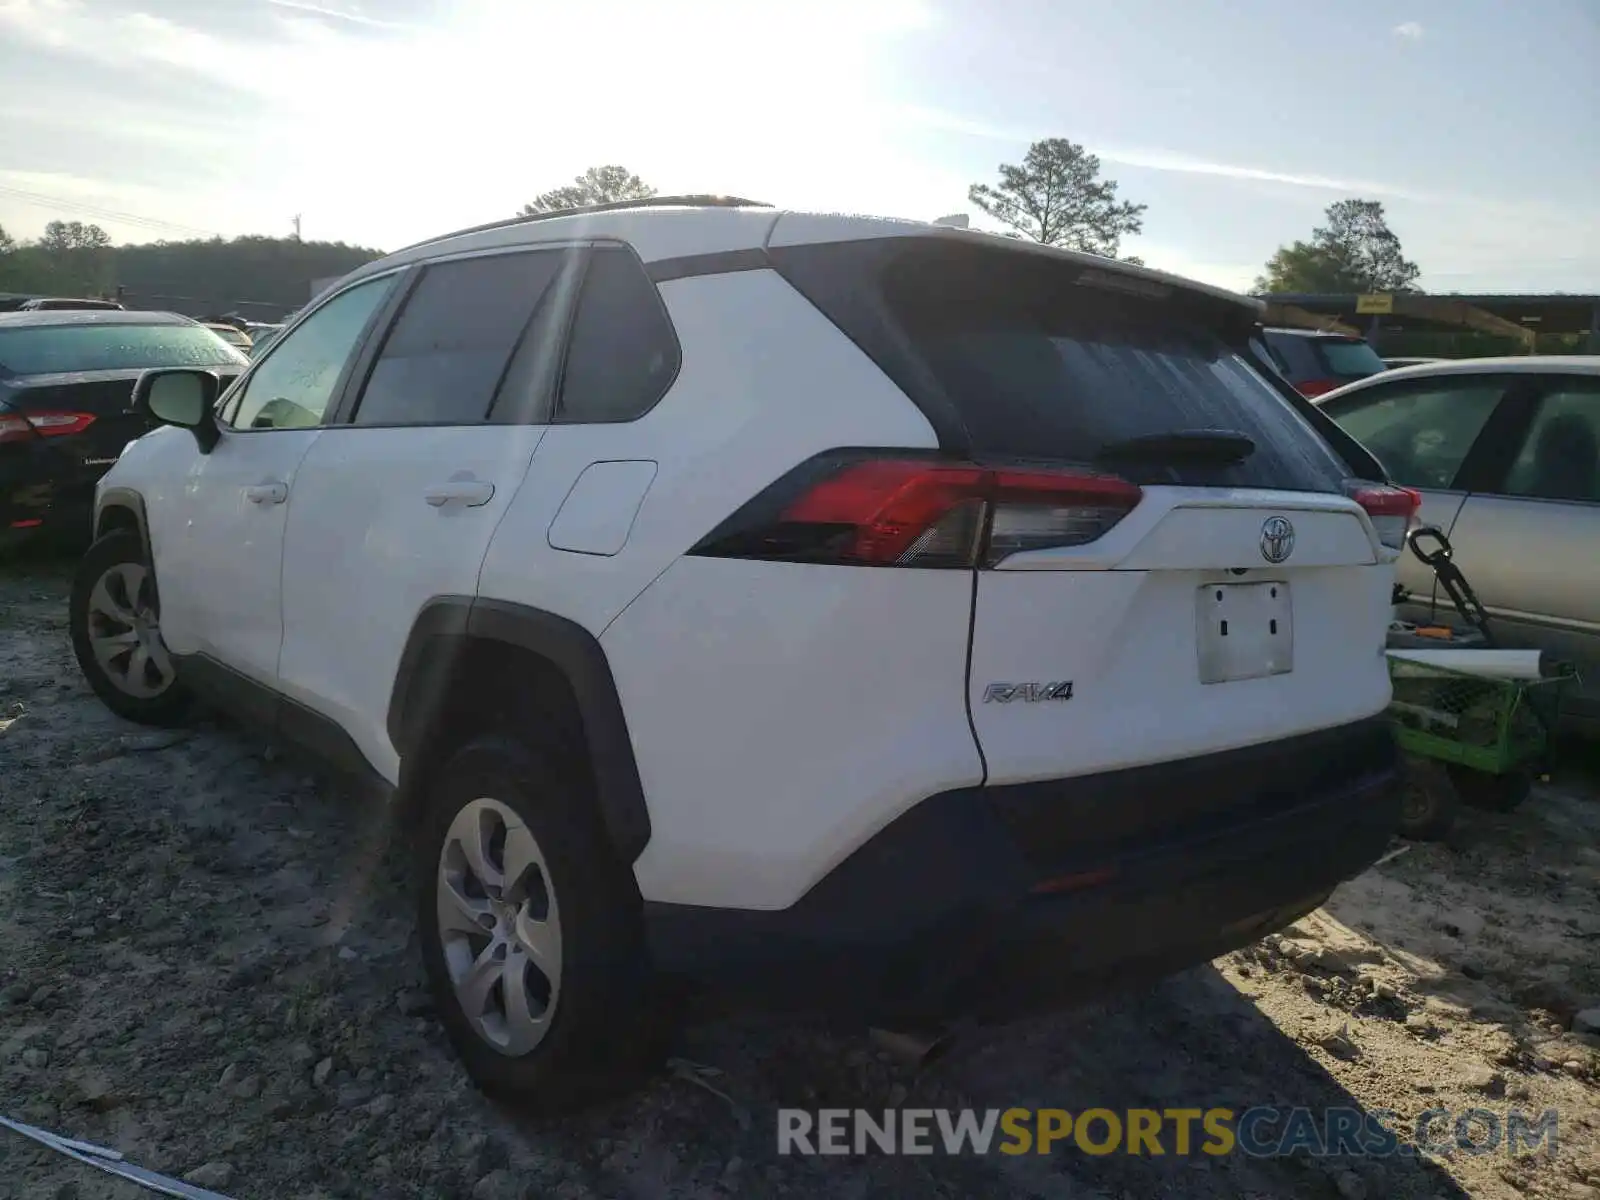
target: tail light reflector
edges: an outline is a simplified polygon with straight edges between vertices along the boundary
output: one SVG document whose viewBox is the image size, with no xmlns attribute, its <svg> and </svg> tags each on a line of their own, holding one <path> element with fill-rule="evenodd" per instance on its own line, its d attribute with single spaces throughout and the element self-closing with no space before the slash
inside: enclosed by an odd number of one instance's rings
<svg viewBox="0 0 1600 1200">
<path fill-rule="evenodd" d="M 1079 470 L 1011 469 L 915 458 L 843 458 L 831 456 L 806 464 L 747 504 L 694 550 L 703 555 L 855 565 L 954 568 L 991 566 L 1009 555 L 1035 549 L 1081 545 L 1098 539 L 1138 504 L 1143 494 L 1138 486 L 1114 476 Z"/>
<path fill-rule="evenodd" d="M 24 414 L 8 414 L 0 417 L 0 442 L 22 441 L 36 434 L 43 437 L 62 436 L 80 433 L 96 419 L 93 414 L 73 412 L 31 412 Z"/>
<path fill-rule="evenodd" d="M 1347 486 L 1347 492 L 1368 514 L 1382 544 L 1396 550 L 1403 548 L 1405 536 L 1421 506 L 1421 493 L 1414 489 L 1389 485 L 1379 485 L 1362 482 L 1353 482 Z"/>
</svg>

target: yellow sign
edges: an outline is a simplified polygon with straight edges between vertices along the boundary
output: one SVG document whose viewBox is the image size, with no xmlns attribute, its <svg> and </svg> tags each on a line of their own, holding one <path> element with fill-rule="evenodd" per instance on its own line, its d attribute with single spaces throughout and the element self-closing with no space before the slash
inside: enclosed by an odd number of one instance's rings
<svg viewBox="0 0 1600 1200">
<path fill-rule="evenodd" d="M 1389 294 L 1364 294 L 1357 297 L 1356 312 L 1363 315 L 1392 314 L 1393 310 L 1393 296 Z"/>
</svg>

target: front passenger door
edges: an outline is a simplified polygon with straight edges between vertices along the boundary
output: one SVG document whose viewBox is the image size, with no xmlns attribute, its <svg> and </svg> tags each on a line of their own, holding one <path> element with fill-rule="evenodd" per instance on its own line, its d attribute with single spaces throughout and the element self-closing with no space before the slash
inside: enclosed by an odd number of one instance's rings
<svg viewBox="0 0 1600 1200">
<path fill-rule="evenodd" d="M 152 531 L 160 551 L 163 638 L 174 655 L 201 655 L 268 687 L 274 686 L 282 632 L 280 576 L 284 533 L 299 464 L 321 432 L 322 422 L 371 321 L 393 286 L 393 275 L 363 281 L 328 298 L 271 347 L 218 405 L 219 440 L 209 453 L 195 455 L 181 494 L 169 508 L 167 528 Z"/>
</svg>

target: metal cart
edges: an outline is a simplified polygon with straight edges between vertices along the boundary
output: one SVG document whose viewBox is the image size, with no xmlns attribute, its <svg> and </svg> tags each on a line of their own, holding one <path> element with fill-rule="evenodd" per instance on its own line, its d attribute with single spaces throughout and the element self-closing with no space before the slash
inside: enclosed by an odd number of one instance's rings
<svg viewBox="0 0 1600 1200">
<path fill-rule="evenodd" d="M 1535 680 L 1499 679 L 1391 657 L 1388 661 L 1393 689 L 1389 713 L 1408 768 L 1407 793 L 1402 809 L 1400 833 L 1415 839 L 1439 839 L 1453 826 L 1460 804 L 1506 811 L 1522 803 L 1543 771 L 1563 689 L 1576 677 L 1570 666 L 1556 665 L 1549 676 Z M 1466 625 L 1392 630 L 1388 649 L 1451 648 L 1496 648 L 1488 616 L 1456 564 L 1449 541 L 1438 527 L 1424 526 L 1409 531 L 1406 542 L 1412 553 L 1432 570 Z"/>
</svg>

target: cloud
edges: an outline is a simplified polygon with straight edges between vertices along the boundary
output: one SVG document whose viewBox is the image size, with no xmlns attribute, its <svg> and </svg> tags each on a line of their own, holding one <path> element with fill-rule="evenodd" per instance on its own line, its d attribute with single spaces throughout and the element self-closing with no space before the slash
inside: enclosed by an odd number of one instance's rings
<svg viewBox="0 0 1600 1200">
<path fill-rule="evenodd" d="M 596 161 L 623 162 L 664 190 L 727 190 L 820 207 L 868 205 L 890 212 L 937 202 L 923 192 L 965 191 L 910 149 L 897 146 L 889 121 L 882 46 L 939 25 L 934 0 L 814 0 L 804 23 L 787 11 L 730 0 L 671 0 L 655 6 L 615 0 L 549 7 L 520 0 L 475 0 L 423 20 L 424 0 L 257 0 L 249 7 L 265 17 L 247 36 L 174 5 L 103 11 L 103 0 L 0 0 L 0 44 L 55 62 L 63 77 L 126 78 L 129 72 L 161 81 L 159 88 L 120 84 L 138 104 L 96 108 L 98 128 L 67 132 L 47 150 L 38 126 L 23 126 L 21 141 L 35 152 L 7 165 L 114 173 L 94 164 L 107 137 L 146 148 L 145 159 L 126 171 L 129 183 L 160 184 L 173 179 L 173 163 L 202 163 L 227 196 L 211 216 L 202 217 L 176 182 L 164 204 L 136 207 L 151 216 L 233 232 L 278 226 L 284 213 L 305 212 L 308 233 L 387 246 L 508 213 L 538 190 L 563 182 Z M 149 127 L 189 121 L 189 97 L 203 97 L 205 114 L 226 113 L 235 145 L 182 151 Z M 539 103 L 558 106 L 561 119 L 541 122 L 531 143 L 525 115 Z M 781 55 L 729 55 L 728 45 L 784 46 Z M 606 43 L 604 79 L 583 49 Z M 816 63 L 828 63 L 827 87 L 816 87 Z M 610 36 L 625 22 L 630 38 Z"/>
<path fill-rule="evenodd" d="M 1393 27 L 1392 32 L 1396 37 L 1413 41 L 1422 39 L 1425 33 L 1424 26 L 1418 21 L 1407 21 Z"/>
<path fill-rule="evenodd" d="M 184 122 L 164 119 L 132 104 L 112 122 L 107 121 L 99 102 L 71 108 L 38 100 L 30 103 L 15 104 L 0 102 L 0 126 L 54 134 L 88 135 L 97 142 L 108 140 L 150 143 L 190 153 L 223 152 L 236 147 L 249 130 L 243 123 L 227 114 L 201 113 Z M 179 160 L 174 163 L 181 171 L 190 169 Z"/>
<path fill-rule="evenodd" d="M 50 218 L 77 219 L 99 223 L 117 238 L 209 237 L 217 232 L 211 227 L 146 216 L 126 210 L 136 208 L 147 214 L 173 209 L 166 190 L 79 176 L 70 173 L 0 169 L 0 198 Z"/>
<path fill-rule="evenodd" d="M 1314 190 L 1437 202 L 1446 199 L 1402 184 L 1285 171 L 1250 165 L 1215 161 L 1158 148 L 1119 147 L 1090 144 L 1086 148 L 1105 161 L 1150 170 L 1289 185 Z M 891 116 L 917 125 L 962 135 L 1024 146 L 1043 135 L 1036 132 L 998 125 L 926 107 L 900 106 L 891 110 Z"/>
<path fill-rule="evenodd" d="M 264 52 L 245 43 L 233 43 L 165 18 L 140 12 L 124 13 L 107 18 L 104 13 L 93 11 L 81 0 L 0 0 L 0 31 L 9 28 L 14 44 L 23 43 L 122 70 L 153 64 L 206 78 L 214 83 L 263 90 L 281 86 L 281 71 L 265 69 Z"/>
<path fill-rule="evenodd" d="M 118 8 L 102 0 L 0 0 L 0 58 L 15 56 L 38 78 L 0 101 L 0 127 L 9 137 L 0 183 L 0 218 L 24 235 L 53 215 L 99 221 L 121 240 L 181 235 L 178 230 L 285 231 L 289 214 L 304 213 L 306 234 L 388 247 L 509 213 L 539 190 L 562 183 L 596 161 L 623 162 L 665 191 L 731 191 L 797 207 L 932 217 L 961 207 L 970 179 L 958 151 L 993 149 L 995 158 L 1016 161 L 1030 142 L 1053 131 L 1019 120 L 905 105 L 884 65 L 895 45 L 939 23 L 938 0 L 812 0 L 827 19 L 796 23 L 791 12 L 728 0 L 601 0 L 549 7 L 522 0 L 479 0 L 441 8 L 426 0 L 253 0 L 247 34 L 185 5 L 148 0 Z M 1290 230 L 1273 223 L 1347 195 L 1384 199 L 1411 255 L 1440 286 L 1584 290 L 1599 269 L 1600 218 L 1573 204 L 1450 193 L 1325 165 L 1238 161 L 1163 147 L 1099 141 L 1089 129 L 1083 139 L 1115 175 L 1136 170 L 1236 181 L 1239 223 L 1261 228 L 1260 259 Z M 1219 249 L 1176 229 L 1129 245 L 1154 265 L 1235 288 L 1249 286 L 1254 242 Z M 606 72 L 598 87 L 586 48 L 605 38 L 625 19 L 634 36 L 608 45 Z M 729 55 L 728 45 L 782 46 L 777 55 Z M 560 119 L 527 125 L 529 105 L 555 108 Z M 816 86 L 816 63 L 829 64 L 827 87 Z"/>
<path fill-rule="evenodd" d="M 1413 189 L 1409 186 L 1380 181 L 1345 178 L 1212 161 L 1158 149 L 1111 148 L 1098 151 L 1099 156 L 1109 161 L 1145 169 L 1287 185 L 1301 188 L 1354 195 L 1367 195 L 1427 202 L 1439 202 L 1448 198 Z"/>
<path fill-rule="evenodd" d="M 420 26 L 370 16 L 361 12 L 335 8 L 303 0 L 260 0 L 265 4 L 275 8 L 313 15 L 368 27 L 393 30 L 420 30 Z"/>
</svg>

